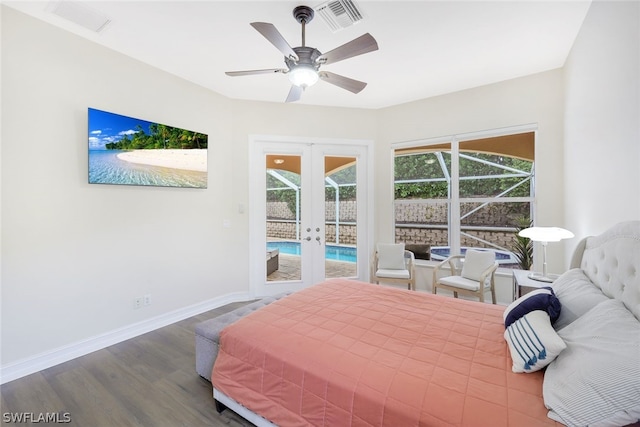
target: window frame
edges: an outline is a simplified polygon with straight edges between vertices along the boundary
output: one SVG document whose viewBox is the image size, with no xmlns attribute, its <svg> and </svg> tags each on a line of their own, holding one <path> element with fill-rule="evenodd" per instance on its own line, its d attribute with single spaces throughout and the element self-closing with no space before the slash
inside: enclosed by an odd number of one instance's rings
<svg viewBox="0 0 640 427">
<path fill-rule="evenodd" d="M 500 196 L 478 198 L 466 197 L 460 197 L 460 170 L 459 166 L 460 156 L 460 143 L 488 138 L 516 135 L 526 133 L 533 133 L 533 140 L 534 152 L 537 138 L 537 124 L 527 124 L 483 131 L 455 134 L 431 138 L 391 143 L 391 195 L 393 203 L 391 204 L 393 223 L 393 239 L 396 240 L 396 221 L 395 208 L 396 204 L 395 191 L 395 160 L 397 151 L 402 150 L 446 144 L 450 144 L 451 160 L 451 181 L 450 194 L 446 200 L 449 219 L 447 225 L 450 253 L 460 253 L 462 234 L 461 204 L 466 202 L 477 203 L 491 202 L 499 199 L 505 200 Z M 532 171 L 529 197 L 510 197 L 507 201 L 515 203 L 529 203 L 529 218 L 535 223 L 536 190 L 535 181 L 536 172 L 535 153 L 532 162 Z M 506 269 L 499 269 L 503 271 L 509 271 Z"/>
</svg>

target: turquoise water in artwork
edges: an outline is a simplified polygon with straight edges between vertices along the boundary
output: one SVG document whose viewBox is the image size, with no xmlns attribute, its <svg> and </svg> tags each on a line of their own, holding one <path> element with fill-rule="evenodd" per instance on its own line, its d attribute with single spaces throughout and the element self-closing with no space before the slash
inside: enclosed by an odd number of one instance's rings
<svg viewBox="0 0 640 427">
<path fill-rule="evenodd" d="M 117 158 L 117 154 L 123 152 L 119 150 L 89 150 L 89 183 L 159 186 L 207 188 L 207 176 L 206 172 L 193 171 L 146 165 L 130 163 Z"/>
</svg>

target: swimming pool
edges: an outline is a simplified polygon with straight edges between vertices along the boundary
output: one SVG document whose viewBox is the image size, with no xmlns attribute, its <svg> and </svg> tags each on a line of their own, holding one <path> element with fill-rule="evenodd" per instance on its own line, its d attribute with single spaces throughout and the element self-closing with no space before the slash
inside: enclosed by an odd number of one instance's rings
<svg viewBox="0 0 640 427">
<path fill-rule="evenodd" d="M 332 260 L 355 263 L 357 259 L 355 247 L 351 247 L 332 245 L 325 245 L 325 259 Z M 278 249 L 282 254 L 297 255 L 299 256 L 301 252 L 301 247 L 300 242 L 288 241 L 276 241 L 267 243 L 267 250 Z"/>
<path fill-rule="evenodd" d="M 513 253 L 506 251 L 498 250 L 494 250 L 496 257 L 496 261 L 500 264 L 517 264 L 518 260 Z M 450 253 L 450 248 L 447 246 L 436 246 L 431 248 L 431 258 L 438 261 L 446 259 Z M 466 253 L 467 247 L 462 247 L 460 250 L 463 255 Z M 473 249 L 480 249 L 478 248 L 470 248 Z"/>
</svg>

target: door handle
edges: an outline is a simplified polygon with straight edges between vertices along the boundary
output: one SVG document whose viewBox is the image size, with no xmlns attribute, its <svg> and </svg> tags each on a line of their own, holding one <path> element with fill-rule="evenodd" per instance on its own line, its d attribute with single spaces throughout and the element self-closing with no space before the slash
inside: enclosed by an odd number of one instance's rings
<svg viewBox="0 0 640 427">
<path fill-rule="evenodd" d="M 311 236 L 307 236 L 304 240 L 309 241 L 311 241 Z"/>
<path fill-rule="evenodd" d="M 321 240 L 320 236 L 317 236 L 315 240 L 317 241 L 320 246 L 321 244 Z"/>
</svg>

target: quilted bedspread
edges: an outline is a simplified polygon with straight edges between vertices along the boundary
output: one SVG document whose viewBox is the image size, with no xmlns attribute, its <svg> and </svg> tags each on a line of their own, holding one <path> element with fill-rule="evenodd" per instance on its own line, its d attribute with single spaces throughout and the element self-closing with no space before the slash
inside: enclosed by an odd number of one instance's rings
<svg viewBox="0 0 640 427">
<path fill-rule="evenodd" d="M 511 372 L 511 360 L 503 336 L 504 328 L 502 314 L 504 307 L 346 280 L 334 279 L 305 289 L 273 303 L 243 318 L 221 331 L 220 350 L 213 369 L 212 380 L 214 387 L 252 411 L 280 426 L 519 426 L 558 425 L 547 417 L 542 397 L 543 373 L 517 374 Z"/>
</svg>

